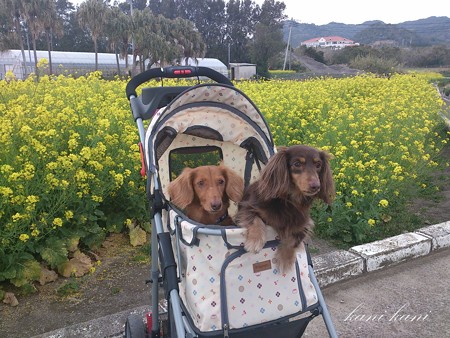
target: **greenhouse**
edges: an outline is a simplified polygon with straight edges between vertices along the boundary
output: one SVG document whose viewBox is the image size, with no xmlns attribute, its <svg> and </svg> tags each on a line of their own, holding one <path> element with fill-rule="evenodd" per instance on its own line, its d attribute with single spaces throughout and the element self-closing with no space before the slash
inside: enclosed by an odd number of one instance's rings
<svg viewBox="0 0 450 338">
<path fill-rule="evenodd" d="M 52 51 L 51 55 L 52 59 L 52 72 L 57 75 L 62 74 L 82 75 L 95 70 L 95 53 L 83 52 L 72 52 Z M 25 75 L 34 72 L 34 55 L 33 51 L 25 50 L 25 62 L 23 61 L 22 52 L 19 50 L 8 50 L 10 51 L 0 52 L 0 79 L 5 79 L 6 72 L 10 71 L 15 75 L 16 79 L 24 79 Z M 117 65 L 116 54 L 110 53 L 98 53 L 98 70 L 102 71 L 103 76 L 110 77 L 118 74 Z M 221 73 L 228 77 L 228 69 L 220 60 L 209 58 L 200 58 L 194 59 L 190 58 L 187 60 L 187 65 L 207 67 L 211 68 Z M 38 62 L 42 59 L 49 60 L 48 51 L 42 51 L 40 49 L 37 53 Z M 125 59 L 119 58 L 120 72 L 122 75 L 127 72 Z M 132 60 L 132 56 L 128 55 L 128 64 L 131 68 Z M 186 64 L 184 59 L 181 64 Z"/>
<path fill-rule="evenodd" d="M 53 70 L 53 74 L 75 74 L 82 75 L 95 70 L 95 53 L 81 52 L 73 52 L 51 51 Z M 34 51 L 25 50 L 25 63 L 20 50 L 8 50 L 10 51 L 0 52 L 0 78 L 4 80 L 6 72 L 12 71 L 17 79 L 23 79 L 25 75 L 34 71 Z M 112 53 L 98 53 L 98 70 L 100 70 L 106 75 L 113 75 L 117 74 L 117 66 L 116 55 Z M 48 51 L 37 50 L 37 57 L 38 61 L 42 59 L 49 60 L 49 56 Z M 125 72 L 125 59 L 118 58 L 121 72 Z M 129 64 L 133 63 L 129 55 L 128 60 Z M 25 73 L 25 66 L 27 71 Z"/>
</svg>

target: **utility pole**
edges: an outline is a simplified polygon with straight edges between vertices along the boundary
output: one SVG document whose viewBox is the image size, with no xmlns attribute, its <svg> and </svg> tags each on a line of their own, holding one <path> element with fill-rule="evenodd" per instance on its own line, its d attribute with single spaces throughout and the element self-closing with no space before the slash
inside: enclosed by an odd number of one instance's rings
<svg viewBox="0 0 450 338">
<path fill-rule="evenodd" d="M 132 56 L 132 60 L 131 75 L 134 75 L 135 69 L 135 45 L 134 41 L 133 32 L 131 32 L 131 38 Z M 133 20 L 133 0 L 128 0 L 126 1 L 130 3 L 130 12 L 131 20 Z M 127 56 L 128 58 L 128 54 L 127 52 Z"/>
<path fill-rule="evenodd" d="M 292 28 L 292 24 L 290 24 L 288 38 L 288 40 L 286 48 L 285 57 L 284 61 L 283 70 L 285 70 L 286 66 L 288 52 L 290 47 L 291 34 Z"/>
<path fill-rule="evenodd" d="M 133 19 L 133 0 L 129 0 L 130 6 L 130 11 L 131 19 Z M 132 53 L 134 57 L 134 53 L 135 49 L 134 51 L 135 45 L 134 47 L 134 42 L 133 33 L 132 36 Z"/>
</svg>

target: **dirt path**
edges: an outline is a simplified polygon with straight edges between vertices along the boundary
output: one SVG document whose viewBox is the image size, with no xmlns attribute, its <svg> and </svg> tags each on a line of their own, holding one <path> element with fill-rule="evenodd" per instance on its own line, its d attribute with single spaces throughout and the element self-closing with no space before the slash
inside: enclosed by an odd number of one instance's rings
<svg viewBox="0 0 450 338">
<path fill-rule="evenodd" d="M 132 248 L 123 235 L 113 235 L 98 252 L 101 263 L 93 274 L 76 279 L 60 278 L 54 282 L 44 286 L 36 285 L 38 292 L 29 296 L 18 296 L 19 306 L 13 307 L 4 304 L 0 304 L 0 331 L 2 337 L 29 337 L 74 324 L 90 320 L 138 306 L 150 304 L 150 287 L 144 283 L 149 277 L 148 262 L 137 262 L 136 259 L 143 257 L 142 249 Z M 56 291 L 68 283 L 79 290 L 66 296 L 61 295 Z"/>
</svg>

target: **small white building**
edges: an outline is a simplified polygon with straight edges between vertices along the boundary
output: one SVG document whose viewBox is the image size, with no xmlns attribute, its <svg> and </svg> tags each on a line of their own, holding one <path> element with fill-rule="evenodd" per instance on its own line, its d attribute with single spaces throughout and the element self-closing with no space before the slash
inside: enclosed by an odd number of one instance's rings
<svg viewBox="0 0 450 338">
<path fill-rule="evenodd" d="M 95 53 L 81 52 L 73 52 L 51 51 L 53 74 L 57 75 L 62 74 L 75 74 L 82 75 L 95 70 Z M 27 75 L 34 71 L 34 51 L 25 50 L 25 63 L 20 50 L 9 50 L 4 52 L 0 52 L 0 79 L 4 79 L 7 71 L 12 71 L 17 79 L 24 79 L 25 70 Z M 98 53 L 98 70 L 102 71 L 105 76 L 112 76 L 117 74 L 117 66 L 116 55 L 112 53 Z M 38 62 L 42 59 L 49 61 L 48 51 L 39 50 L 37 53 Z M 125 66 L 125 59 L 119 58 L 119 63 L 122 74 L 126 71 Z M 131 54 L 128 58 L 129 65 L 132 64 Z"/>
<path fill-rule="evenodd" d="M 188 58 L 187 61 L 184 59 L 179 63 L 182 65 L 192 66 L 199 67 L 207 67 L 212 69 L 218 72 L 227 77 L 229 77 L 228 69 L 226 65 L 224 63 L 217 59 L 213 58 Z"/>
<path fill-rule="evenodd" d="M 231 80 L 239 80 L 250 79 L 256 76 L 256 66 L 255 64 L 245 63 L 230 63 L 230 66 Z"/>
</svg>

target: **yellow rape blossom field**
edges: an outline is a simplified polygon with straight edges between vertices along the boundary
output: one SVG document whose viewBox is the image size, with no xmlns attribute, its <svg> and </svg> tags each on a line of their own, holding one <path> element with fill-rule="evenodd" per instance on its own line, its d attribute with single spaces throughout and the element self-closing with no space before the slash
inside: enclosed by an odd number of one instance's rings
<svg viewBox="0 0 450 338">
<path fill-rule="evenodd" d="M 24 81 L 0 81 L 0 279 L 21 286 L 39 278 L 40 262 L 57 271 L 68 260 L 68 252 L 75 247 L 86 249 L 99 245 L 109 233 L 125 231 L 131 224 L 138 224 L 147 229 L 148 210 L 146 206 L 145 181 L 140 175 L 140 162 L 137 132 L 125 94 L 126 80 L 105 80 L 96 72 L 86 77 L 74 78 L 66 76 L 31 78 Z M 407 225 L 402 227 L 395 216 L 403 213 L 408 199 L 415 194 L 426 193 L 436 188 L 429 183 L 429 173 L 438 167 L 437 156 L 449 139 L 439 113 L 443 108 L 443 102 L 430 80 L 438 74 L 425 75 L 397 75 L 387 78 L 368 76 L 339 79 L 326 78 L 297 81 L 240 82 L 235 85 L 252 99 L 267 119 L 277 145 L 310 144 L 333 154 L 332 167 L 336 183 L 337 197 L 331 208 L 318 203 L 313 210 L 317 235 L 349 244 L 359 244 L 407 230 Z M 149 86 L 157 86 L 158 82 L 149 82 Z M 186 85 L 183 80 L 176 85 Z"/>
</svg>

